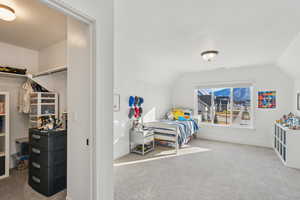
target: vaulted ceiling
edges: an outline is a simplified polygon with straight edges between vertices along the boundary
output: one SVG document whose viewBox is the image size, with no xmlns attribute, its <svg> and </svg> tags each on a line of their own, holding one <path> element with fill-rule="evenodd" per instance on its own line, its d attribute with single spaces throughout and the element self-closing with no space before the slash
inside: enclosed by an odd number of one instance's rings
<svg viewBox="0 0 300 200">
<path fill-rule="evenodd" d="M 226 68 L 272 64 L 277 63 L 278 58 L 282 56 L 300 31 L 300 1 L 290 0 L 281 1 L 263 0 L 228 0 L 224 1 L 212 0 L 208 1 L 200 0 L 154 0 L 150 1 L 140 0 L 125 1 L 121 0 L 115 0 L 115 48 L 115 72 L 126 77 L 126 74 L 139 80 L 160 84 L 169 83 L 183 72 L 207 70 L 226 67 Z M 66 18 L 63 14 L 45 6 L 37 0 L 0 0 L 0 2 L 13 7 L 17 15 L 17 19 L 13 22 L 0 21 L 0 41 L 36 50 L 42 49 L 66 38 Z M 204 62 L 200 55 L 203 50 L 215 49 L 221 51 L 215 61 L 210 63 Z"/>
<path fill-rule="evenodd" d="M 281 1 L 265 0 L 228 0 L 224 1 L 214 0 L 205 1 L 201 0 L 153 0 L 149 1 L 141 0 L 133 0 L 127 1 L 115 0 L 115 62 L 117 70 L 131 70 L 134 76 L 141 80 L 149 81 L 155 83 L 161 83 L 172 80 L 182 72 L 205 70 L 227 67 L 225 68 L 260 65 L 276 63 L 278 59 L 300 31 L 300 1 L 290 0 Z M 213 63 L 204 62 L 200 55 L 201 51 L 215 49 L 221 52 Z"/>
<path fill-rule="evenodd" d="M 3 42 L 35 50 L 39 50 L 49 46 L 60 41 L 64 40 L 66 37 L 66 16 L 59 12 L 53 9 L 48 7 L 44 4 L 37 0 L 0 0 L 0 4 L 4 4 L 9 6 L 15 10 L 17 17 L 15 21 L 9 22 L 0 20 L 0 42 Z"/>
</svg>

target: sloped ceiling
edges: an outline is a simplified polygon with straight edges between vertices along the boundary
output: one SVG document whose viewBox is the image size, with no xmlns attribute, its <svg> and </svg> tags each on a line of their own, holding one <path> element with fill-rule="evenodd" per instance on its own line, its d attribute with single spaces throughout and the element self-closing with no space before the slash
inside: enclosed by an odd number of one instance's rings
<svg viewBox="0 0 300 200">
<path fill-rule="evenodd" d="M 15 11 L 17 17 L 15 21 L 9 22 L 4 21 L 0 19 L 0 41 L 18 46 L 35 50 L 39 50 L 47 47 L 66 38 L 66 16 L 59 12 L 51 8 L 49 8 L 38 0 L 0 0 L 0 4 L 4 4 L 12 7 Z"/>
<path fill-rule="evenodd" d="M 300 1 L 288 0 L 283 1 L 263 0 L 228 0 L 224 1 L 212 0 L 207 1 L 201 0 L 153 0 L 149 1 L 141 0 L 115 0 L 115 73 L 127 71 L 131 71 L 130 75 L 142 80 L 161 84 L 170 82 L 182 72 L 209 70 L 217 68 L 227 68 L 259 65 L 264 64 L 275 63 L 296 36 L 300 29 Z M 218 49 L 220 53 L 216 60 L 210 64 L 201 60 L 200 52 L 210 49 Z M 121 76 L 126 76 L 124 72 Z"/>
<path fill-rule="evenodd" d="M 278 64 L 280 68 L 281 68 L 286 72 L 292 77 L 295 79 L 296 79 L 300 80 L 300 33 L 291 43 L 280 57 L 278 60 Z"/>
</svg>

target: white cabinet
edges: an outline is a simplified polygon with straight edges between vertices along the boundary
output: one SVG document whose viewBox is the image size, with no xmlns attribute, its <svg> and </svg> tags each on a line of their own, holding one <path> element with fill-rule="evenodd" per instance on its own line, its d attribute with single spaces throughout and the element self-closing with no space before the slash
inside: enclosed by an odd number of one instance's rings
<svg viewBox="0 0 300 200">
<path fill-rule="evenodd" d="M 10 155 L 9 148 L 9 141 L 10 143 L 9 134 L 9 94 L 5 92 L 0 92 L 0 179 L 5 178 L 9 176 Z"/>
<path fill-rule="evenodd" d="M 41 125 L 42 119 L 45 119 L 50 117 L 51 116 L 58 118 L 58 95 L 57 93 L 45 92 L 36 92 L 30 94 L 30 127 L 33 128 L 39 128 Z"/>
<path fill-rule="evenodd" d="M 300 170 L 300 130 L 292 130 L 288 128 L 284 127 L 280 124 L 276 123 L 274 127 L 274 149 L 277 154 L 285 165 L 292 168 L 299 168 Z"/>
</svg>

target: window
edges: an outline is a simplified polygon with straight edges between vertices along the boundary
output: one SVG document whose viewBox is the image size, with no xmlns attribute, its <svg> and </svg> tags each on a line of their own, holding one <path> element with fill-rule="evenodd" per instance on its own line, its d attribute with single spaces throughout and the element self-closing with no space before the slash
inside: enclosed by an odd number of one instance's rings
<svg viewBox="0 0 300 200">
<path fill-rule="evenodd" d="M 251 128 L 253 124 L 252 121 L 252 87 L 250 86 L 238 87 L 211 88 L 196 89 L 196 108 L 199 118 L 199 120 L 203 123 L 221 126 L 225 126 L 242 127 Z"/>
</svg>

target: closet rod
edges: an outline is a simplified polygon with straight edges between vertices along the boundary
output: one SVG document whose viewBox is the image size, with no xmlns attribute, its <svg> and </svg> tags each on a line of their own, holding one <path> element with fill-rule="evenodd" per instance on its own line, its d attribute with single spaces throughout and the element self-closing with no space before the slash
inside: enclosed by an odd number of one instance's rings
<svg viewBox="0 0 300 200">
<path fill-rule="evenodd" d="M 34 78 L 38 77 L 52 74 L 64 71 L 67 71 L 67 67 L 65 66 L 61 66 L 63 67 L 59 67 L 55 68 L 42 72 L 35 74 L 32 75 L 32 78 Z"/>
</svg>

